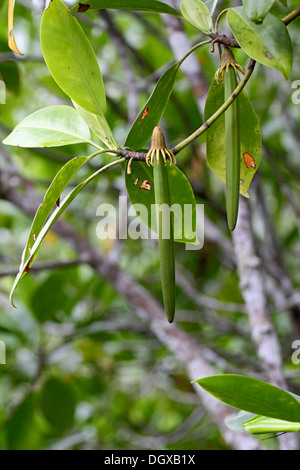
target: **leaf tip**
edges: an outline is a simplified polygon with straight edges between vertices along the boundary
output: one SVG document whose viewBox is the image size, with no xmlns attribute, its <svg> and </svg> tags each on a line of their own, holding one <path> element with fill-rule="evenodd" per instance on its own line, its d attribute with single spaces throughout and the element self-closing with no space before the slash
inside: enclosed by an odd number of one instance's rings
<svg viewBox="0 0 300 470">
<path fill-rule="evenodd" d="M 91 8 L 91 5 L 88 3 L 83 3 L 79 2 L 78 6 L 76 7 L 76 11 L 79 12 L 83 13 L 84 12 Z"/>
<path fill-rule="evenodd" d="M 10 295 L 9 300 L 11 304 L 14 308 L 17 308 L 14 302 L 14 297 L 13 299 L 14 295 L 14 291 L 12 291 Z"/>
</svg>

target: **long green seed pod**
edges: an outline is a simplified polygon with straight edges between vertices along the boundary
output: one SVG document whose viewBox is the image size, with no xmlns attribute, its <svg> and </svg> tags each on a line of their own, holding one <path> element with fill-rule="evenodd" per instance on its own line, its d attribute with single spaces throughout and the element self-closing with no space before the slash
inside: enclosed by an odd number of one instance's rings
<svg viewBox="0 0 300 470">
<path fill-rule="evenodd" d="M 240 140 L 240 132 L 239 107 L 238 98 L 236 98 L 230 107 L 225 111 L 225 152 L 226 174 L 226 198 L 227 220 L 228 226 L 231 231 L 233 231 L 236 225 L 238 212 L 240 183 L 240 159 L 241 155 Z M 222 54 L 222 66 L 226 65 L 226 70 L 224 70 L 224 100 L 231 96 L 237 86 L 236 67 L 232 64 L 235 64 L 235 59 L 230 49 L 225 47 Z"/>
<path fill-rule="evenodd" d="M 175 263 L 174 248 L 173 225 L 173 215 L 170 209 L 171 205 L 169 187 L 167 168 L 166 164 L 167 160 L 166 154 L 169 157 L 171 162 L 174 157 L 166 147 L 164 136 L 160 127 L 155 127 L 152 137 L 151 149 L 149 153 L 153 167 L 154 188 L 155 202 L 157 210 L 158 240 L 160 263 L 160 268 L 162 287 L 164 306 L 168 321 L 172 323 L 174 319 L 175 311 Z"/>
</svg>

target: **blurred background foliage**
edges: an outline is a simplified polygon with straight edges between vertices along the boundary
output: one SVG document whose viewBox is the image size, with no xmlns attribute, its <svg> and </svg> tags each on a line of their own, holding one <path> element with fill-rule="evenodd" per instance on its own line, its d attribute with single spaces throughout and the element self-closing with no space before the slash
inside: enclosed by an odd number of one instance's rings
<svg viewBox="0 0 300 470">
<path fill-rule="evenodd" d="M 5 449 L 224 449 L 228 446 L 196 395 L 182 365 L 157 339 L 113 287 L 82 262 L 77 262 L 78 254 L 53 232 L 49 233 L 39 254 L 37 266 L 53 261 L 51 267 L 31 272 L 21 283 L 16 294 L 17 310 L 9 305 L 8 296 L 32 220 L 10 202 L 0 199 L 0 339 L 6 343 L 6 365 L 0 365 L 0 448 Z M 236 372 L 264 378 L 250 335 L 250 328 L 239 286 L 231 237 L 226 227 L 224 186 L 207 167 L 205 156 L 205 136 L 178 155 L 178 165 L 188 176 L 199 204 L 205 204 L 205 245 L 200 251 L 187 251 L 180 244 L 176 245 L 177 264 L 192 280 L 199 293 L 219 302 L 219 307 L 197 303 L 190 292 L 177 288 L 177 324 L 207 350 L 207 359 L 214 367 L 215 372 Z M 278 72 L 258 65 L 246 89 L 261 122 L 264 148 L 262 162 L 250 192 L 253 212 L 253 226 L 259 250 L 263 260 L 268 237 L 263 208 L 267 211 L 274 227 L 288 275 L 295 290 L 299 289 L 300 225 L 299 105 L 292 104 L 292 83 L 299 78 L 300 44 L 300 20 L 288 26 L 294 49 L 294 66 L 288 82 Z M 104 79 L 108 102 L 107 119 L 119 143 L 123 145 L 133 120 L 147 99 L 161 73 L 174 59 L 163 16 L 145 13 L 91 11 L 78 17 L 97 54 Z M 7 86 L 6 105 L 0 105 L 0 135 L 1 141 L 20 120 L 32 112 L 51 104 L 71 104 L 50 76 L 43 61 L 39 40 L 39 27 L 43 9 L 42 0 L 19 0 L 15 8 L 15 37 L 24 57 L 15 57 L 7 48 L 7 0 L 0 7 L 0 72 Z M 125 194 L 124 177 L 120 169 L 114 169 L 92 182 L 68 209 L 63 219 L 110 257 L 160 301 L 161 297 L 158 254 L 153 240 L 100 241 L 96 236 L 97 208 L 102 202 L 118 205 L 118 197 Z M 30 184 L 42 197 L 55 174 L 70 157 L 91 153 L 85 144 L 54 149 L 21 149 L 1 145 L 1 167 L 6 177 L 11 178 L 20 173 L 27 182 L 19 191 L 26 194 L 26 184 Z M 180 72 L 171 98 L 161 124 L 172 147 L 201 125 L 202 119 L 195 96 L 184 73 Z M 299 366 L 291 363 L 291 343 L 297 336 L 286 309 L 273 307 L 272 318 L 281 342 L 285 373 L 292 391 L 300 392 Z M 208 89 L 219 63 L 217 51 L 212 55 L 208 46 L 200 48 L 196 55 L 204 81 Z M 201 39 L 196 30 L 184 25 L 191 44 Z M 239 4 L 232 1 L 219 1 L 218 10 Z M 242 51 L 236 51 L 236 58 L 244 66 L 248 59 Z M 88 166 L 79 173 L 74 184 L 92 172 Z M 287 10 L 279 5 L 272 12 L 283 18 Z M 221 307 L 226 301 L 236 304 L 235 312 Z M 275 302 L 275 291 L 269 298 L 271 309 Z M 120 54 L 119 40 L 127 55 Z M 103 162 L 93 161 L 93 167 Z"/>
</svg>

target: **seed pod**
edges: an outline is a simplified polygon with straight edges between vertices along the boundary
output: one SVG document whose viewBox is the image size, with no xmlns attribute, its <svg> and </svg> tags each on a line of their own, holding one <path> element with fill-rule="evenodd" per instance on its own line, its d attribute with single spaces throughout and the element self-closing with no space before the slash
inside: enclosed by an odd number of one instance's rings
<svg viewBox="0 0 300 470">
<path fill-rule="evenodd" d="M 175 264 L 174 247 L 173 224 L 173 215 L 170 210 L 171 206 L 167 168 L 167 159 L 166 154 L 169 157 L 171 162 L 176 157 L 166 148 L 164 136 L 160 127 L 155 127 L 152 137 L 151 149 L 149 150 L 147 163 L 151 157 L 151 163 L 153 166 L 153 175 L 155 202 L 157 210 L 158 242 L 159 249 L 160 267 L 164 306 L 168 321 L 172 323 L 174 319 L 175 311 Z"/>
<path fill-rule="evenodd" d="M 226 198 L 227 220 L 229 229 L 233 231 L 236 225 L 239 201 L 240 181 L 240 160 L 241 156 L 240 137 L 239 104 L 237 97 L 225 113 L 225 153 L 226 175 Z M 224 100 L 230 97 L 233 93 L 237 86 L 237 80 L 235 62 L 234 56 L 229 48 L 225 47 L 222 54 L 222 65 L 226 65 L 226 70 L 224 70 Z"/>
</svg>

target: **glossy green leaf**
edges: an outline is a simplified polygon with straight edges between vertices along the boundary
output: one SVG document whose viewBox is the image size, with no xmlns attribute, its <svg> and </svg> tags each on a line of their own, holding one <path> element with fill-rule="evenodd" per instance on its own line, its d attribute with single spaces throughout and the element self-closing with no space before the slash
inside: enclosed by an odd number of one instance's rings
<svg viewBox="0 0 300 470">
<path fill-rule="evenodd" d="M 300 420 L 300 403 L 288 392 L 260 380 L 233 374 L 227 374 L 208 377 L 196 381 L 202 388 L 214 396 L 228 405 L 251 413 L 269 417 L 298 423 Z"/>
<path fill-rule="evenodd" d="M 81 12 L 87 11 L 89 9 L 110 9 L 133 10 L 144 11 L 160 13 L 165 13 L 180 17 L 181 16 L 179 12 L 170 6 L 160 1 L 154 0 L 89 0 L 84 0 L 78 3 L 71 9 L 73 10 Z"/>
<path fill-rule="evenodd" d="M 151 138 L 154 127 L 158 124 L 163 114 L 172 92 L 179 66 L 179 62 L 173 65 L 162 75 L 149 99 L 141 112 L 133 124 L 130 130 L 126 140 L 125 146 L 132 148 L 133 150 L 137 150 L 143 148 Z"/>
<path fill-rule="evenodd" d="M 283 73 L 286 79 L 289 77 L 292 68 L 293 54 L 290 37 L 286 28 L 282 21 L 278 18 L 270 14 L 265 19 L 263 24 L 256 24 L 249 19 L 244 11 L 243 6 L 228 10 L 227 17 L 228 23 L 236 39 L 241 47 L 250 57 L 264 65 L 271 67 Z"/>
<path fill-rule="evenodd" d="M 102 167 L 84 181 L 75 187 L 62 201 L 58 200 L 60 196 L 60 191 L 64 189 L 71 178 L 93 155 L 86 157 L 79 157 L 72 160 L 65 165 L 55 178 L 45 196 L 44 201 L 39 207 L 33 222 L 27 244 L 22 255 L 22 261 L 20 266 L 18 275 L 16 277 L 10 293 L 10 301 L 14 306 L 13 299 L 15 291 L 22 277 L 29 271 L 45 237 L 56 221 L 79 193 L 88 183 L 104 170 Z M 48 216 L 55 203 L 58 205 L 48 218 Z M 115 164 L 114 161 L 110 166 Z M 108 168 L 109 164 L 104 168 Z"/>
<path fill-rule="evenodd" d="M 249 197 L 248 191 L 252 180 L 260 164 L 262 143 L 259 123 L 255 112 L 249 99 L 243 90 L 238 97 L 239 103 L 240 129 L 241 161 L 240 180 L 240 193 L 245 197 Z M 225 155 L 225 114 L 223 113 L 219 119 L 206 131 L 207 153 L 207 161 L 212 171 L 224 182 L 226 182 Z M 209 90 L 205 106 L 204 119 L 206 120 L 215 113 L 224 102 L 224 85 L 222 81 L 218 83 L 214 80 Z M 245 162 L 244 155 L 246 152 L 250 157 L 245 156 L 247 164 Z"/>
<path fill-rule="evenodd" d="M 174 215 L 174 240 L 178 242 L 189 243 L 197 243 L 196 230 L 196 204 L 194 194 L 189 182 L 182 171 L 175 165 L 167 165 L 171 205 L 175 206 Z M 132 172 L 130 175 L 126 174 L 126 187 L 131 202 L 143 223 L 147 225 L 152 230 L 157 233 L 157 214 L 155 206 L 154 192 L 153 171 L 152 167 L 149 167 L 144 163 L 134 161 L 132 164 Z M 189 214 L 191 219 L 189 222 Z"/>
<path fill-rule="evenodd" d="M 73 100 L 85 109 L 93 113 L 104 112 L 106 104 L 105 92 L 102 78 L 97 59 L 90 43 L 78 22 L 71 12 L 61 0 L 52 0 L 48 8 L 44 12 L 41 25 L 41 44 L 42 50 L 46 64 L 50 72 L 54 79 L 63 91 Z"/>
<path fill-rule="evenodd" d="M 263 416 L 256 415 L 242 423 L 242 427 L 251 434 L 275 433 L 280 432 L 296 432 L 300 430 L 300 423 L 271 418 Z"/>
<path fill-rule="evenodd" d="M 104 114 L 99 112 L 96 114 L 91 113 L 78 105 L 74 101 L 74 106 L 80 115 L 84 120 L 88 126 L 105 146 L 110 149 L 118 149 L 119 146 L 105 117 Z"/>
<path fill-rule="evenodd" d="M 212 23 L 212 19 L 208 8 L 205 3 L 199 0 L 181 0 L 181 9 L 182 13 L 186 20 L 204 33 L 209 35 L 211 33 Z"/>
<path fill-rule="evenodd" d="M 276 1 L 277 0 L 243 0 L 243 6 L 246 13 L 250 20 L 253 21 L 258 24 L 261 24 L 268 13 Z"/>
<path fill-rule="evenodd" d="M 41 409 L 44 415 L 50 424 L 58 430 L 63 431 L 73 425 L 76 402 L 74 392 L 71 386 L 54 378 L 50 378 L 43 387 L 41 395 Z"/>
<path fill-rule="evenodd" d="M 54 147 L 84 142 L 90 142 L 90 132 L 88 126 L 76 111 L 72 107 L 61 105 L 57 105 L 44 108 L 31 114 L 18 124 L 9 136 L 3 140 L 3 144 L 30 148 L 41 147 Z"/>
</svg>

